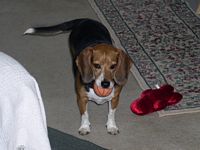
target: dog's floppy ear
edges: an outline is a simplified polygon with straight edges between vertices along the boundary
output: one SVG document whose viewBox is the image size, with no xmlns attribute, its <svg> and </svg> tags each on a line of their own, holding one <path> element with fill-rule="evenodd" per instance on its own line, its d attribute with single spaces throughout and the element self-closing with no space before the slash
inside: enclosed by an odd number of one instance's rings
<svg viewBox="0 0 200 150">
<path fill-rule="evenodd" d="M 117 84 L 120 85 L 124 85 L 126 82 L 127 81 L 129 72 L 132 64 L 132 60 L 130 58 L 126 53 L 121 50 L 119 50 L 118 62 L 116 68 L 114 75 L 114 79 Z"/>
<path fill-rule="evenodd" d="M 94 77 L 91 65 L 91 61 L 92 57 L 93 48 L 89 47 L 85 49 L 77 56 L 76 60 L 76 64 L 81 75 L 82 79 L 84 83 L 88 83 L 92 81 L 93 79 L 94 81 Z"/>
</svg>

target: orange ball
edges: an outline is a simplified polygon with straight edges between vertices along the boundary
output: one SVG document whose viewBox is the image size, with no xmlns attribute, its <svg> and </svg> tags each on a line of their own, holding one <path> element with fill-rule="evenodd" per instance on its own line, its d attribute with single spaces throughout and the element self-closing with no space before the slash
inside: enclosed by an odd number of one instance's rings
<svg viewBox="0 0 200 150">
<path fill-rule="evenodd" d="M 105 97 L 111 94 L 111 93 L 113 89 L 111 88 L 103 88 L 99 86 L 98 87 L 95 83 L 94 86 L 94 90 L 97 95 L 101 97 Z"/>
</svg>

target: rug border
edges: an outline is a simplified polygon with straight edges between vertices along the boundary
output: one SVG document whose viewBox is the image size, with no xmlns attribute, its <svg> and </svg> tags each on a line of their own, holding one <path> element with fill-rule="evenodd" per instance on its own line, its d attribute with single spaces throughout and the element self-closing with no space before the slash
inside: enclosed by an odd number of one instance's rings
<svg viewBox="0 0 200 150">
<path fill-rule="evenodd" d="M 111 35 L 115 45 L 125 51 L 119 39 L 116 35 L 114 31 L 107 21 L 106 19 L 94 1 L 95 0 L 88 0 L 89 3 L 100 20 L 108 29 Z M 192 108 L 190 109 L 173 110 L 171 110 L 167 111 L 163 110 L 157 112 L 160 118 L 161 117 L 173 115 L 183 114 L 194 113 L 200 112 L 200 108 Z M 133 63 L 131 70 L 131 72 L 136 79 L 139 85 L 142 89 L 142 90 L 149 89 L 149 87 L 146 83 L 145 81 L 140 74 L 139 71 L 135 65 Z M 186 3 L 189 9 L 191 9 L 190 8 L 187 3 Z"/>
</svg>

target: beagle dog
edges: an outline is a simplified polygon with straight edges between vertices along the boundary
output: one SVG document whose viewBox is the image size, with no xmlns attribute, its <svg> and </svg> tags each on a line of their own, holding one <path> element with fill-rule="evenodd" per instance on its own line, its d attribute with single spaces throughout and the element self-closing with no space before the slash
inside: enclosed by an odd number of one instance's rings
<svg viewBox="0 0 200 150">
<path fill-rule="evenodd" d="M 77 101 L 81 116 L 81 125 L 79 129 L 79 134 L 84 135 L 90 133 L 90 123 L 87 108 L 88 101 L 93 101 L 98 104 L 109 103 L 109 108 L 108 119 L 106 125 L 108 133 L 115 135 L 119 133 L 119 130 L 116 124 L 115 119 L 115 112 L 119 102 L 120 93 L 128 78 L 128 76 L 132 63 L 132 61 L 126 53 L 120 49 L 116 48 L 113 44 L 109 32 L 105 26 L 99 22 L 91 19 L 75 19 L 58 25 L 46 27 L 29 28 L 24 34 L 35 35 L 54 35 L 66 32 L 71 31 L 69 38 L 69 43 L 74 62 L 74 69 L 75 81 L 77 97 Z M 112 91 L 109 95 L 103 96 L 99 96 L 95 93 L 94 88 L 94 84 L 103 89 L 112 89 Z"/>
</svg>

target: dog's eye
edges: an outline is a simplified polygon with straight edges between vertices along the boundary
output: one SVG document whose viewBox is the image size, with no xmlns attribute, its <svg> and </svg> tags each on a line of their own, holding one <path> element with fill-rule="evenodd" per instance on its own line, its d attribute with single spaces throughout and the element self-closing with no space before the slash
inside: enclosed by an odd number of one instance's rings
<svg viewBox="0 0 200 150">
<path fill-rule="evenodd" d="M 101 68 L 100 64 L 94 64 L 94 67 L 97 69 L 101 69 Z"/>
<path fill-rule="evenodd" d="M 116 65 L 117 64 L 114 64 L 110 66 L 110 69 L 115 69 Z"/>
</svg>

